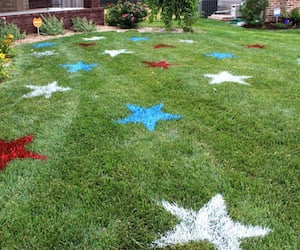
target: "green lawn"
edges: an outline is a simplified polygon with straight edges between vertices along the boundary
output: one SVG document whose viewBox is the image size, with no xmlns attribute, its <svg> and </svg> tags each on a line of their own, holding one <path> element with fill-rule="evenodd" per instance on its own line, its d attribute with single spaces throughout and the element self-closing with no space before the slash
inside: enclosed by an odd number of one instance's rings
<svg viewBox="0 0 300 250">
<path fill-rule="evenodd" d="M 30 135 L 34 135 L 33 141 L 25 146 L 25 150 L 46 156 L 48 160 L 24 159 L 12 159 L 0 173 L 0 249 L 150 249 L 156 241 L 183 221 L 163 207 L 162 201 L 197 212 L 215 196 L 221 194 L 225 202 L 228 216 L 234 221 L 249 226 L 259 226 L 272 230 L 263 237 L 241 238 L 240 248 L 245 249 L 270 250 L 299 249 L 300 209 L 299 171 L 300 155 L 300 65 L 296 62 L 300 57 L 300 30 L 269 31 L 249 30 L 223 23 L 201 19 L 196 26 L 197 33 L 140 33 L 136 31 L 92 33 L 48 40 L 52 47 L 35 48 L 30 44 L 19 45 L 14 49 L 16 54 L 11 66 L 10 79 L 0 84 L 0 150 L 4 151 L 3 141 L 8 142 Z M 180 115 L 182 119 L 159 120 L 152 132 L 142 123 L 132 123 L 122 124 L 118 122 L 132 114 L 126 105 L 130 104 L 149 109 L 160 103 L 164 105 L 160 111 L 174 115 Z M 63 92 L 56 92 L 47 98 L 43 95 L 27 98 L 23 97 L 34 91 L 25 85 L 45 86 L 56 81 L 58 86 L 70 89 Z M 204 74 L 217 74 L 224 71 L 236 76 L 250 76 L 243 80 L 250 85 L 227 82 L 220 84 L 208 84 L 212 80 Z M 165 249 L 218 249 L 204 239 L 166 247 Z M 98 64 L 89 71 L 68 72 L 62 65 L 79 63 Z M 169 69 L 153 68 L 147 66 L 143 61 L 156 62 L 164 60 L 171 64 Z M 232 53 L 234 58 L 218 59 L 204 55 L 211 52 Z M 111 57 L 103 51 L 125 49 L 133 53 Z M 36 57 L 33 53 L 53 51 L 55 55 Z M 84 42 L 83 38 L 102 36 L 106 39 Z M 174 45 L 173 48 L 153 49 L 156 44 Z M 250 44 L 264 45 L 265 49 L 245 48 Z M 130 41 L 131 37 L 143 37 L 149 39 L 144 41 Z M 82 47 L 77 44 L 95 42 L 94 46 Z M 186 43 L 179 40 L 193 40 L 193 43 Z M 217 216 L 210 219 L 220 223 Z M 227 232 L 227 238 L 235 233 Z"/>
</svg>

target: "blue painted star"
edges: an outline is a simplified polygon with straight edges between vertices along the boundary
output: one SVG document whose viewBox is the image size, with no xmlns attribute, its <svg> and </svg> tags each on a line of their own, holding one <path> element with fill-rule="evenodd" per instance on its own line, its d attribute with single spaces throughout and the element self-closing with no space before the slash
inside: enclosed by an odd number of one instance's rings
<svg viewBox="0 0 300 250">
<path fill-rule="evenodd" d="M 75 72 L 80 71 L 78 70 L 89 71 L 93 69 L 91 68 L 97 66 L 97 64 L 86 64 L 80 61 L 75 64 L 62 64 L 59 66 L 66 68 L 68 68 L 68 72 L 74 73 Z"/>
<path fill-rule="evenodd" d="M 44 43 L 33 44 L 32 47 L 35 48 L 37 48 L 50 47 L 55 46 L 51 43 L 47 42 L 42 42 Z"/>
<path fill-rule="evenodd" d="M 230 53 L 226 53 L 212 52 L 213 53 L 209 53 L 205 54 L 205 56 L 210 57 L 214 57 L 218 59 L 231 58 L 235 58 L 235 56 L 234 55 Z"/>
<path fill-rule="evenodd" d="M 131 123 L 143 123 L 149 131 L 153 131 L 155 129 L 156 123 L 160 120 L 170 120 L 179 119 L 182 117 L 179 115 L 175 115 L 167 113 L 162 112 L 161 109 L 163 108 L 163 104 L 161 104 L 155 105 L 149 108 L 146 108 L 135 105 L 129 104 L 127 104 L 127 108 L 133 113 L 127 117 L 123 119 L 118 120 L 115 122 L 122 124 Z"/>
<path fill-rule="evenodd" d="M 141 41 L 146 41 L 150 39 L 146 37 L 131 37 L 130 40 L 134 42 Z"/>
</svg>

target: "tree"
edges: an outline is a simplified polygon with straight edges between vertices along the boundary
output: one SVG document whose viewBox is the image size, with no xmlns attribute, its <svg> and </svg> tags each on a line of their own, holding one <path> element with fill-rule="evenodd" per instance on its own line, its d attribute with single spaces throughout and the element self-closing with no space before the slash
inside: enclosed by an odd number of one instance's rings
<svg viewBox="0 0 300 250">
<path fill-rule="evenodd" d="M 192 31 L 192 26 L 195 22 L 197 17 L 198 11 L 198 0 L 171 0 L 173 1 L 167 0 L 147 0 L 148 5 L 151 10 L 152 20 L 154 16 L 160 15 L 167 29 L 171 29 L 172 25 L 173 19 L 177 20 L 179 24 L 183 26 L 184 31 Z"/>
<path fill-rule="evenodd" d="M 259 25 L 263 24 L 265 18 L 264 16 L 265 10 L 269 4 L 268 0 L 246 0 L 246 3 L 241 6 L 241 11 L 242 17 L 246 22 L 247 24 L 254 25 Z"/>
</svg>

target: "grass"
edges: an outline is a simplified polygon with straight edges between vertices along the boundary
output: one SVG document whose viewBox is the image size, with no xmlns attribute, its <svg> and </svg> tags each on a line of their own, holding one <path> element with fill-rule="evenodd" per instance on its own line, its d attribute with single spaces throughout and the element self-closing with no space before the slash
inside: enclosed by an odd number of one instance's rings
<svg viewBox="0 0 300 250">
<path fill-rule="evenodd" d="M 245 29 L 214 21 L 201 19 L 196 26 L 202 32 L 188 33 L 139 33 L 133 30 L 123 33 L 109 32 L 84 34 L 50 40 L 54 48 L 33 49 L 30 43 L 17 46 L 10 79 L 0 84 L 0 139 L 8 141 L 34 133 L 34 140 L 25 148 L 48 157 L 47 161 L 14 159 L 0 174 L 0 249 L 149 249 L 150 244 L 176 225 L 179 221 L 156 203 L 165 200 L 197 211 L 217 193 L 222 194 L 226 203 L 229 217 L 246 225 L 260 225 L 273 231 L 265 237 L 243 239 L 241 245 L 242 249 L 297 249 L 299 245 L 299 218 L 300 94 L 299 86 L 300 72 L 297 60 L 300 56 L 300 30 L 269 31 Z M 113 122 L 130 114 L 126 107 L 127 103 L 148 107 L 160 103 L 164 104 L 163 112 L 182 115 L 180 120 L 158 122 L 154 132 L 150 132 L 141 124 L 120 124 Z M 21 97 L 31 91 L 25 85 L 46 85 L 56 80 L 59 86 L 70 87 L 71 91 L 54 93 L 48 100 L 43 96 L 25 99 Z M 235 75 L 248 75 L 250 86 L 227 83 L 211 86 L 204 74 L 215 74 L 226 70 Z M 58 65 L 78 62 L 99 64 L 89 72 L 70 73 Z M 210 243 L 202 241 L 169 248 L 171 249 L 214 249 Z M 161 60 L 176 64 L 167 70 L 146 67 L 141 61 L 157 61 Z M 96 41 L 96 46 L 82 48 L 77 44 L 83 42 L 82 37 L 105 36 L 106 40 Z M 214 51 L 232 53 L 238 58 L 218 60 L 203 55 Z M 101 53 L 106 49 L 127 49 L 135 53 L 112 57 Z M 33 51 L 55 50 L 59 55 L 37 58 L 32 55 Z M 151 47 L 159 43 L 171 44 L 177 47 L 156 50 Z M 265 49 L 247 49 L 243 45 L 256 43 L 265 45 Z M 128 39 L 133 36 L 149 37 L 148 41 L 132 42 Z M 178 39 L 193 39 L 193 44 L 178 43 Z"/>
</svg>

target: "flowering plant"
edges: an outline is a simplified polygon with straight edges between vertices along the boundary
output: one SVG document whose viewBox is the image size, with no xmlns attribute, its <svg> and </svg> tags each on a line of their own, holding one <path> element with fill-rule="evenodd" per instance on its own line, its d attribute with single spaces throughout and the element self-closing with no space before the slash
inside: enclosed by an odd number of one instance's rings
<svg viewBox="0 0 300 250">
<path fill-rule="evenodd" d="M 6 68 L 7 60 L 8 55 L 12 46 L 13 38 L 14 38 L 13 35 L 6 35 L 1 38 L 0 39 L 0 80 L 6 77 L 7 77 L 8 73 Z"/>
<path fill-rule="evenodd" d="M 135 3 L 128 1 L 119 0 L 115 5 L 111 4 L 107 5 L 106 7 L 107 13 L 106 11 L 105 19 L 107 24 L 113 26 L 118 26 L 121 28 L 135 28 L 138 24 L 140 22 L 144 20 L 144 19 L 147 15 L 147 6 L 141 2 L 138 1 Z"/>
</svg>

